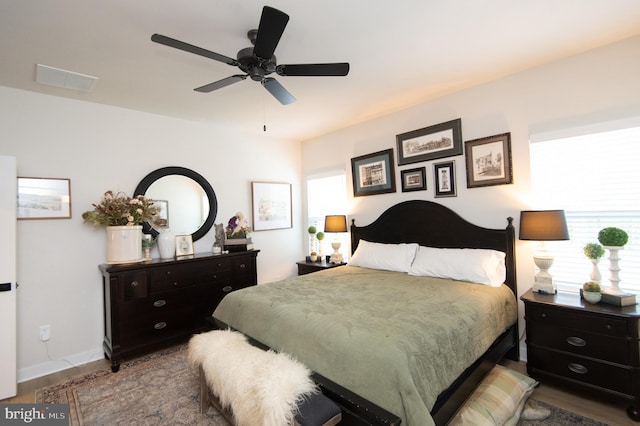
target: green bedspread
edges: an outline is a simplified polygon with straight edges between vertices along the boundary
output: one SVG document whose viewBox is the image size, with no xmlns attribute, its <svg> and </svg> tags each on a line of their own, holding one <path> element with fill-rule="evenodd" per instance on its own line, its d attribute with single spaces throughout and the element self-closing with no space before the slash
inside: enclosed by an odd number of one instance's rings
<svg viewBox="0 0 640 426">
<path fill-rule="evenodd" d="M 402 418 L 403 424 L 418 426 L 433 425 L 430 411 L 438 395 L 488 348 L 499 335 L 517 320 L 517 303 L 511 290 L 505 286 L 494 288 L 482 285 L 348 266 L 343 266 L 290 279 L 235 291 L 226 296 L 214 312 L 214 316 L 234 328 L 277 350 L 289 353 L 315 371 Z"/>
</svg>

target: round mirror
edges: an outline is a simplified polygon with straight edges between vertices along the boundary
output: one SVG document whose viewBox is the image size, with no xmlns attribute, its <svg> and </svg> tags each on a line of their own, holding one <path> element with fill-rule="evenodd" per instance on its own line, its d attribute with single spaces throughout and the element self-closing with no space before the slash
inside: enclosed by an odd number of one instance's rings
<svg viewBox="0 0 640 426">
<path fill-rule="evenodd" d="M 212 227 L 217 214 L 217 200 L 214 190 L 205 178 L 199 174 L 189 169 L 181 167 L 166 167 L 154 171 L 147 175 L 138 185 L 135 190 L 134 195 L 143 195 L 156 201 L 160 208 L 160 213 L 157 220 L 153 224 L 145 223 L 142 231 L 157 236 L 159 227 L 168 226 L 175 234 L 191 234 L 194 241 L 203 237 Z"/>
</svg>

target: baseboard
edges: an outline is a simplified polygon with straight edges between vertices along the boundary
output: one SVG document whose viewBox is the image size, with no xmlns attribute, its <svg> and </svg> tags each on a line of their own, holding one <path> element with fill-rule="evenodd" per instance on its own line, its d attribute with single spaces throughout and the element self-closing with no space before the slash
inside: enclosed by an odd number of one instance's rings
<svg viewBox="0 0 640 426">
<path fill-rule="evenodd" d="M 104 359 L 104 354 L 101 347 L 88 351 L 70 355 L 60 359 L 53 359 L 43 363 L 19 369 L 17 373 L 17 379 L 18 383 L 24 382 L 72 368 L 77 367 L 96 361 Z"/>
</svg>

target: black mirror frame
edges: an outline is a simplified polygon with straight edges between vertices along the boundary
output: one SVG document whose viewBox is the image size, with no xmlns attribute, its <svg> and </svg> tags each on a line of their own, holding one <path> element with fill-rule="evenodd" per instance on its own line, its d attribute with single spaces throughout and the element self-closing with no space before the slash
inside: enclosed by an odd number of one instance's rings
<svg viewBox="0 0 640 426">
<path fill-rule="evenodd" d="M 200 239 L 211 229 L 215 221 L 218 207 L 217 198 L 213 189 L 209 183 L 203 176 L 192 170 L 183 167 L 173 166 L 158 169 L 145 176 L 135 189 L 134 196 L 140 195 L 144 195 L 148 189 L 154 182 L 163 177 L 171 175 L 181 175 L 192 179 L 198 183 L 203 189 L 209 200 L 209 214 L 201 227 L 192 234 L 193 241 Z M 154 238 L 160 233 L 147 222 L 143 223 L 143 233 L 152 234 Z"/>
</svg>

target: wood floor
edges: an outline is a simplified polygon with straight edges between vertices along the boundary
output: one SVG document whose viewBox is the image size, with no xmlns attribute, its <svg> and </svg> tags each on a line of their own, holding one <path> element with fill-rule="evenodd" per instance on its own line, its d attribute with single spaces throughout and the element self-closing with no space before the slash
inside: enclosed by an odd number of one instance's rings
<svg viewBox="0 0 640 426">
<path fill-rule="evenodd" d="M 613 426 L 640 426 L 640 424 L 629 419 L 626 413 L 626 405 L 619 403 L 606 402 L 592 399 L 548 385 L 542 384 L 534 390 L 532 397 L 555 406 L 595 419 Z M 18 385 L 18 396 L 0 401 L 0 403 L 33 403 L 35 399 L 35 391 L 41 388 L 63 382 L 72 377 L 110 368 L 110 362 L 101 360 L 80 367 L 76 367 L 54 374 L 22 383 Z M 526 364 L 522 362 L 517 362 L 506 360 L 502 364 L 526 375 Z"/>
</svg>

